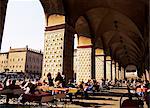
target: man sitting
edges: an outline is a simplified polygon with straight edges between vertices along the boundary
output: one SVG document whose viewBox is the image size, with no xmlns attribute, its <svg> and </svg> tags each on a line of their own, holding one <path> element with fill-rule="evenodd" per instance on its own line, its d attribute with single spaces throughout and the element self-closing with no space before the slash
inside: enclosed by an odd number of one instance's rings
<svg viewBox="0 0 150 108">
<path fill-rule="evenodd" d="M 11 91 L 15 89 L 20 89 L 22 88 L 18 85 L 14 85 L 16 84 L 16 80 L 13 80 L 11 85 L 10 83 L 10 85 L 5 87 L 5 91 L 6 89 L 10 89 Z M 16 96 L 12 93 L 7 93 L 6 104 L 10 103 L 9 102 L 9 99 L 14 97 Z M 18 95 L 18 97 L 19 97 L 19 96 Z"/>
</svg>

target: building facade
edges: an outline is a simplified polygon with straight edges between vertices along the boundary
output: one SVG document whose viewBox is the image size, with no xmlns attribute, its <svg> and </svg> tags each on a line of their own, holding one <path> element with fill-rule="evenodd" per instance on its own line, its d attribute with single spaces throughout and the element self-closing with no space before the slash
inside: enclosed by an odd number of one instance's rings
<svg viewBox="0 0 150 108">
<path fill-rule="evenodd" d="M 10 48 L 10 50 L 9 51 L 4 53 L 0 53 L 0 72 L 20 72 L 28 74 L 26 75 L 32 75 L 30 74 L 36 75 L 40 75 L 42 71 L 42 69 L 43 55 L 41 51 L 37 51 L 29 48 L 27 47 L 25 48 Z"/>
<path fill-rule="evenodd" d="M 9 53 L 7 52 L 2 52 L 4 53 L 0 53 L 0 72 L 4 72 L 8 70 L 8 57 Z"/>
</svg>

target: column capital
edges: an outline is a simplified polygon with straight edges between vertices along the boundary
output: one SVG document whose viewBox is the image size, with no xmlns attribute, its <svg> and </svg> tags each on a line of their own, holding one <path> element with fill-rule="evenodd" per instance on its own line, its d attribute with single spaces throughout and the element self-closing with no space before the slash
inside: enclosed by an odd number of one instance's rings
<svg viewBox="0 0 150 108">
<path fill-rule="evenodd" d="M 64 29 L 65 28 L 65 24 L 59 24 L 61 25 L 57 25 L 46 27 L 45 31 L 51 31 L 60 29 Z"/>
</svg>

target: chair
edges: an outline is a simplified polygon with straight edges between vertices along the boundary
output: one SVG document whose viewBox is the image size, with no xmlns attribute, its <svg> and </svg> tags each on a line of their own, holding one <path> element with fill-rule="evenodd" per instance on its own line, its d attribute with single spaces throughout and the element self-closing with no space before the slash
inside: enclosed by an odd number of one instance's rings
<svg viewBox="0 0 150 108">
<path fill-rule="evenodd" d="M 61 94 L 56 94 L 55 97 L 56 100 L 61 100 L 58 102 L 63 102 L 66 106 L 67 101 L 66 100 L 66 93 L 59 93 Z"/>
<path fill-rule="evenodd" d="M 14 89 L 13 92 L 14 95 L 19 95 L 19 96 L 24 93 L 24 90 L 20 89 Z"/>
<path fill-rule="evenodd" d="M 13 101 L 14 102 L 16 102 L 17 101 L 19 105 L 19 98 L 21 98 L 21 96 L 24 92 L 24 90 L 22 89 L 14 89 L 13 92 L 14 97 L 12 98 L 14 98 Z"/>
<path fill-rule="evenodd" d="M 79 89 L 74 88 L 69 88 L 69 91 L 67 93 L 67 97 L 69 97 L 71 103 L 73 100 L 72 101 L 73 97 L 73 95 L 74 97 L 78 90 Z"/>
<path fill-rule="evenodd" d="M 49 102 L 50 103 L 54 103 L 54 96 L 44 96 L 41 98 L 40 105 L 42 105 L 42 103 L 47 103 L 49 106 Z M 52 108 L 52 104 L 50 105 Z"/>
<path fill-rule="evenodd" d="M 138 96 L 139 95 L 135 94 L 125 93 L 127 94 L 123 94 L 120 99 L 120 108 L 143 108 L 144 103 L 143 102 Z M 127 99 L 124 99 L 125 98 Z"/>
</svg>

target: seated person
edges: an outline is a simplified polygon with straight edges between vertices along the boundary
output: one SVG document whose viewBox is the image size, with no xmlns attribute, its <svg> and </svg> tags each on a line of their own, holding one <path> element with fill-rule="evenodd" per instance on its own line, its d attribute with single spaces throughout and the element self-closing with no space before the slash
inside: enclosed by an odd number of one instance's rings
<svg viewBox="0 0 150 108">
<path fill-rule="evenodd" d="M 29 93 L 34 94 L 36 90 L 37 85 L 30 83 L 29 83 L 27 87 L 31 88 L 30 89 Z"/>
<path fill-rule="evenodd" d="M 62 83 L 58 80 L 59 81 L 56 81 L 54 86 L 58 88 L 61 88 L 62 87 Z"/>
<path fill-rule="evenodd" d="M 12 90 L 17 89 L 21 89 L 19 85 L 14 85 L 16 84 L 16 80 L 13 80 L 12 83 L 13 84 L 11 84 L 4 89 L 11 89 Z M 14 94 L 12 93 L 8 93 L 7 96 L 6 100 L 6 104 L 8 104 L 10 98 L 14 97 Z"/>
<path fill-rule="evenodd" d="M 74 86 L 71 80 L 70 79 L 67 85 L 67 88 L 75 88 L 75 84 Z"/>
<path fill-rule="evenodd" d="M 8 86 L 7 87 L 7 88 L 12 90 L 15 89 L 20 89 L 22 88 L 18 85 L 14 85 L 16 84 L 16 80 L 14 80 L 11 82 L 13 83 Z"/>
<path fill-rule="evenodd" d="M 25 81 L 23 81 L 21 85 L 20 83 L 20 87 L 23 89 L 27 86 L 27 82 Z"/>
</svg>

